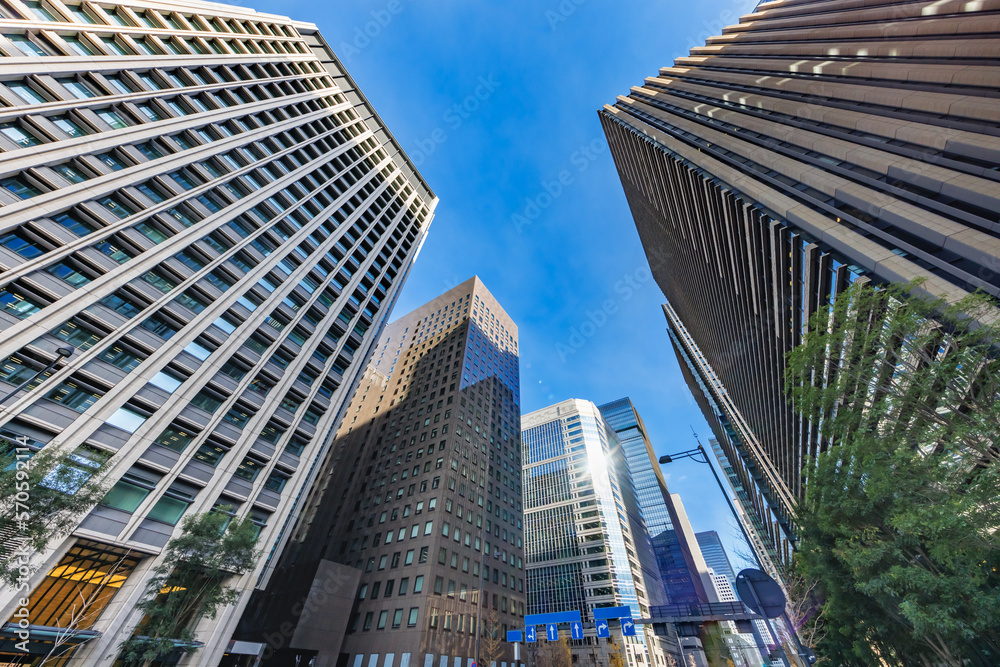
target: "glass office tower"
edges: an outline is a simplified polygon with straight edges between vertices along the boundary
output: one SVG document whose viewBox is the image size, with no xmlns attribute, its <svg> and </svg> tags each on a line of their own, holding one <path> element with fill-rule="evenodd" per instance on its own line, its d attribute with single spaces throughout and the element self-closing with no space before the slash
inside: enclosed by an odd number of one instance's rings
<svg viewBox="0 0 1000 667">
<path fill-rule="evenodd" d="M 590 665 L 601 659 L 607 665 L 607 656 L 594 650 L 593 608 L 628 605 L 635 618 L 649 618 L 649 586 L 661 586 L 658 581 L 646 582 L 641 553 L 651 554 L 643 524 L 635 525 L 628 515 L 642 516 L 638 507 L 629 507 L 629 499 L 635 497 L 629 468 L 616 434 L 592 402 L 573 399 L 522 416 L 525 522 L 529 614 L 579 610 L 585 623 L 586 640 L 571 647 L 578 660 Z M 664 664 L 662 649 L 650 626 L 636 626 L 644 629 L 633 638 L 626 638 L 624 649 L 629 665 Z M 655 568 L 645 567 L 658 575 Z"/>
<path fill-rule="evenodd" d="M 996 212 L 1000 206 L 1000 113 L 995 97 L 1000 78 L 1000 43 L 993 5 L 981 2 L 913 3 L 877 0 L 856 4 L 837 0 L 763 1 L 735 24 L 644 80 L 598 112 L 653 275 L 668 300 L 667 321 L 720 409 L 705 415 L 754 506 L 756 516 L 781 565 L 789 563 L 794 546 L 793 507 L 803 497 L 809 475 L 801 468 L 824 447 L 816 427 L 796 415 L 783 392 L 784 355 L 798 344 L 812 314 L 859 279 L 878 283 L 926 280 L 917 291 L 955 301 L 977 290 L 1000 297 L 1000 234 Z"/>
<path fill-rule="evenodd" d="M 93 665 L 113 654 L 140 619 L 132 611 L 152 570 L 183 517 L 223 509 L 258 525 L 260 557 L 253 571 L 231 582 L 241 597 L 215 619 L 202 619 L 194 631 L 203 648 L 188 663 L 219 664 L 250 592 L 287 537 L 283 529 L 329 448 L 328 433 L 338 424 L 431 223 L 436 198 L 313 25 L 236 6 L 195 2 L 46 2 L 3 2 L 0 21 L 0 388 L 3 395 L 55 360 L 53 371 L 6 401 L 0 419 L 0 436 L 84 460 L 100 452 L 113 455 L 107 477 L 112 490 L 67 536 L 33 557 L 29 617 L 36 630 L 30 653 L 44 653 L 77 597 L 104 582 L 106 591 L 69 643 L 88 641 L 73 652 L 70 664 Z M 17 604 L 11 587 L 0 592 L 0 608 L 7 619 Z M 0 663 L 16 659 L 7 642 Z"/>
<path fill-rule="evenodd" d="M 726 551 L 717 532 L 713 530 L 696 533 L 695 536 L 704 559 L 708 567 L 717 575 L 724 576 L 729 582 L 731 588 L 735 586 L 735 580 L 736 576 Z"/>
<path fill-rule="evenodd" d="M 630 399 L 626 397 L 603 405 L 599 409 L 607 422 L 616 433 L 628 462 L 637 498 L 655 554 L 656 564 L 666 599 L 663 603 L 650 601 L 654 604 L 678 604 L 707 602 L 708 598 L 696 570 L 690 547 L 674 527 L 677 520 L 671 497 L 644 424 Z"/>
<path fill-rule="evenodd" d="M 507 630 L 523 627 L 525 592 L 517 326 L 476 276 L 388 325 L 362 382 L 337 432 L 333 447 L 268 588 L 256 596 L 243 621 L 240 638 L 269 643 L 264 665 L 317 664 L 392 667 L 466 667 L 475 659 L 476 635 L 495 632 L 503 639 Z M 512 648 L 505 643 L 497 665 L 512 660 Z"/>
</svg>

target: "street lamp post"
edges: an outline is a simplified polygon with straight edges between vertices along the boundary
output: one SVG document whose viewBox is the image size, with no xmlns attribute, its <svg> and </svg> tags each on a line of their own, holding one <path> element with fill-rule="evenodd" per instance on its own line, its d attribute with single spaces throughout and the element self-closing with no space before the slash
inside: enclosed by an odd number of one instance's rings
<svg viewBox="0 0 1000 667">
<path fill-rule="evenodd" d="M 49 372 L 63 359 L 72 356 L 75 348 L 67 347 L 61 347 L 56 350 L 57 355 L 56 359 L 51 362 L 43 369 L 37 372 L 24 382 L 19 385 L 0 399 L 0 406 L 9 399 L 14 396 L 41 376 Z"/>
<path fill-rule="evenodd" d="M 756 548 L 741 520 L 739 514 L 709 458 L 708 454 L 699 440 L 697 448 L 670 455 L 664 455 L 659 458 L 659 464 L 664 465 L 679 459 L 689 458 L 699 463 L 704 463 L 708 465 L 738 525 L 758 568 L 763 571 L 763 562 L 757 553 Z M 802 645 L 794 626 L 790 621 L 786 612 L 782 616 L 796 644 L 798 656 L 802 658 L 808 663 L 813 662 L 812 652 Z M 778 643 L 779 650 L 784 653 L 783 647 Z"/>
</svg>

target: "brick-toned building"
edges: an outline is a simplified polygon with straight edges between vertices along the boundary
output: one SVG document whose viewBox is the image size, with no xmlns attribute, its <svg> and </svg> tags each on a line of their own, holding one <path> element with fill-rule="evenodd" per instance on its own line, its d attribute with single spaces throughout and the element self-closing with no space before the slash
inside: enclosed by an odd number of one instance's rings
<svg viewBox="0 0 1000 667">
<path fill-rule="evenodd" d="M 265 665 L 304 664 L 312 659 L 320 666 L 466 667 L 476 656 L 476 633 L 497 632 L 504 639 L 506 630 L 523 627 L 525 590 L 517 327 L 478 278 L 472 278 L 390 324 L 380 339 L 375 355 L 339 428 L 333 446 L 268 589 L 258 595 L 244 619 L 241 638 L 270 643 Z M 504 667 L 514 657 L 507 646 L 496 664 Z"/>
</svg>

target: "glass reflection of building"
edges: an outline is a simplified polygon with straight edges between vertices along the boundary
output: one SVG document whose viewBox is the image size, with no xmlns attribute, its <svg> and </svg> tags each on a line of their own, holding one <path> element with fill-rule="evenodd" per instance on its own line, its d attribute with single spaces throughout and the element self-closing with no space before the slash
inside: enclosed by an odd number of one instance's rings
<svg viewBox="0 0 1000 667">
<path fill-rule="evenodd" d="M 636 495 L 652 544 L 656 563 L 666 598 L 665 603 L 682 604 L 703 602 L 708 600 L 693 561 L 691 549 L 674 528 L 677 519 L 671 498 L 643 422 L 630 399 L 626 397 L 608 403 L 599 407 L 603 416 L 616 433 L 628 462 Z M 657 604 L 651 593 L 651 604 Z"/>
<path fill-rule="evenodd" d="M 617 437 L 593 402 L 572 399 L 522 416 L 526 573 L 529 614 L 579 610 L 585 623 L 585 640 L 572 646 L 586 664 L 592 657 L 593 610 L 600 607 L 631 606 L 633 618 L 649 617 L 649 599 L 637 542 L 647 539 L 641 522 L 637 528 L 629 518 L 629 499 L 634 498 L 630 474 Z M 627 639 L 624 652 L 629 665 L 662 664 L 659 645 L 651 633 Z M 641 517 L 636 507 L 631 512 Z"/>
</svg>

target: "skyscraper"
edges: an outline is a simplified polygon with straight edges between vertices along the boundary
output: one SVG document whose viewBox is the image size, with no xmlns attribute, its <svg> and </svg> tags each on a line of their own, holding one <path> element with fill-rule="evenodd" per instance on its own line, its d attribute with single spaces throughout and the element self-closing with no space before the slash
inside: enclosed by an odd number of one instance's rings
<svg viewBox="0 0 1000 667">
<path fill-rule="evenodd" d="M 730 588 L 734 587 L 736 575 L 726 551 L 717 532 L 713 530 L 696 533 L 695 537 L 707 565 L 715 574 L 725 577 L 730 583 Z"/>
<path fill-rule="evenodd" d="M 628 463 L 637 498 L 655 554 L 655 561 L 666 599 L 662 604 L 704 603 L 708 599 L 696 570 L 690 548 L 675 529 L 676 513 L 644 423 L 628 397 L 603 405 L 598 408 L 607 422 L 616 433 Z M 651 605 L 661 604 L 650 593 Z"/>
<path fill-rule="evenodd" d="M 265 664 L 306 664 L 314 657 L 322 664 L 452 667 L 474 661 L 477 633 L 487 631 L 505 638 L 506 630 L 523 626 L 525 589 L 519 401 L 518 337 L 516 325 L 476 276 L 391 323 L 380 338 L 373 359 L 338 431 L 331 450 L 269 586 L 257 595 L 244 620 L 239 637 L 270 644 Z"/>
<path fill-rule="evenodd" d="M 87 641 L 73 653 L 72 664 L 97 664 L 113 654 L 140 619 L 132 610 L 182 517 L 216 510 L 251 519 L 258 527 L 261 557 L 252 571 L 232 582 L 241 597 L 225 614 L 197 623 L 198 664 L 217 664 L 266 561 L 281 551 L 287 522 L 329 448 L 327 435 L 340 419 L 427 232 L 437 199 L 313 25 L 240 7 L 199 2 L 101 4 L 48 1 L 4 4 L 0 21 L 0 96 L 5 104 L 0 132 L 0 265 L 0 385 L 4 394 L 55 360 L 52 371 L 4 403 L 0 436 L 85 460 L 98 452 L 111 454 L 108 496 L 45 553 L 34 554 L 28 615 L 35 630 L 29 652 L 44 654 L 79 599 L 102 589 L 68 643 Z M 15 609 L 19 592 L 7 586 L 0 595 L 5 620 Z M 22 659 L 4 650 L 0 662 Z"/>
<path fill-rule="evenodd" d="M 719 409 L 705 415 L 748 494 L 777 556 L 787 561 L 792 549 L 791 506 L 804 492 L 803 461 L 819 451 L 815 427 L 795 416 L 783 393 L 784 354 L 798 343 L 810 315 L 856 280 L 897 281 L 925 278 L 921 291 L 955 300 L 975 289 L 1000 295 L 1000 235 L 997 230 L 1000 109 L 993 98 L 998 82 L 998 35 L 992 8 L 982 3 L 939 3 L 934 6 L 879 0 L 855 7 L 832 0 L 801 2 L 762 2 L 749 15 L 603 109 L 599 115 L 653 273 L 669 302 L 665 310 L 678 344 Z"/>
<path fill-rule="evenodd" d="M 735 590 L 736 576 L 727 553 L 716 531 L 706 531 L 695 534 L 703 558 L 711 571 L 711 577 L 719 602 L 739 602 L 739 598 Z M 752 622 L 757 634 L 750 632 L 739 633 L 737 624 L 729 621 L 720 622 L 720 628 L 737 665 L 760 665 L 763 659 L 759 651 L 771 640 L 765 620 L 757 619 Z M 777 664 L 784 664 L 779 659 Z"/>
<path fill-rule="evenodd" d="M 639 507 L 629 507 L 629 498 L 636 498 L 628 463 L 615 432 L 592 402 L 571 399 L 523 416 L 522 423 L 528 600 L 528 614 L 579 610 L 585 623 L 586 643 L 572 649 L 585 664 L 593 664 L 594 658 L 608 662 L 606 657 L 597 657 L 589 626 L 596 607 L 629 605 L 635 618 L 649 618 L 649 586 L 660 586 L 658 581 L 646 582 L 646 571 L 659 575 L 654 566 L 643 564 L 639 555 L 652 549 L 641 547 L 641 541 L 649 539 L 641 523 L 637 529 L 628 514 L 642 517 Z M 624 643 L 628 665 L 663 664 L 662 649 L 650 626 L 642 626 L 644 632 Z"/>
</svg>

